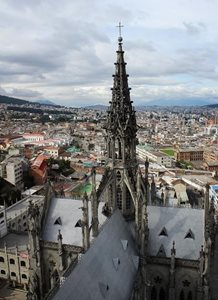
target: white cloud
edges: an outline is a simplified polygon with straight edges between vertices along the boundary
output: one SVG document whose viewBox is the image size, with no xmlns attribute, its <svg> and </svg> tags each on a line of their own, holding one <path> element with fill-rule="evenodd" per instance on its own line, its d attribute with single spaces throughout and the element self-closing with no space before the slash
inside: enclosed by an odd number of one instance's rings
<svg viewBox="0 0 218 300">
<path fill-rule="evenodd" d="M 201 31 L 206 29 L 206 27 L 204 23 L 200 22 L 196 24 L 194 24 L 190 22 L 183 22 L 184 25 L 188 33 L 192 35 L 199 35 L 197 34 L 201 33 Z"/>
<path fill-rule="evenodd" d="M 78 1 L 28 0 L 2 0 L 0 8 L 0 82 L 2 87 L 0 93 L 11 90 L 14 96 L 30 99 L 43 98 L 70 105 L 80 105 L 80 103 L 107 103 L 110 97 L 110 88 L 112 84 L 111 75 L 114 71 L 113 63 L 116 59 L 116 54 L 118 30 L 115 26 L 120 20 L 125 25 L 123 29 L 125 57 L 128 64 L 127 71 L 130 75 L 129 81 L 137 104 L 142 101 L 160 98 L 165 99 L 179 97 L 179 92 L 184 97 L 201 97 L 216 98 L 216 88 L 218 76 L 218 36 L 216 28 L 218 24 L 217 15 L 218 1 L 198 0 L 165 1 L 159 0 L 135 0 L 134 5 L 128 0 L 114 1 L 82 0 Z"/>
</svg>

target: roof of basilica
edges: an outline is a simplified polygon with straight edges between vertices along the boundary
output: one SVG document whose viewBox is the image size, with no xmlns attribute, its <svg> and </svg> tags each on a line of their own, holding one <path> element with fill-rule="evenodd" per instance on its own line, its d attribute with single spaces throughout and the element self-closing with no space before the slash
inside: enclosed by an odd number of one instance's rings
<svg viewBox="0 0 218 300">
<path fill-rule="evenodd" d="M 81 221 L 83 217 L 82 214 L 82 210 L 83 204 L 82 200 L 71 199 L 67 198 L 53 198 L 50 204 L 49 210 L 44 230 L 42 234 L 43 240 L 54 242 L 57 242 L 58 231 L 60 228 L 63 239 L 63 244 L 68 244 L 78 246 L 82 246 L 82 231 L 81 227 L 74 227 L 80 219 Z M 99 227 L 103 224 L 106 219 L 106 217 L 101 213 L 104 203 L 100 201 L 99 206 Z M 89 221 L 91 226 L 92 215 L 91 217 L 91 202 L 89 202 Z"/>
<path fill-rule="evenodd" d="M 174 241 L 175 241 L 176 255 L 179 258 L 196 260 L 199 258 L 199 254 L 201 247 L 204 243 L 204 210 L 200 209 L 169 207 L 148 206 L 148 218 L 149 234 L 148 251 L 149 255 L 156 256 L 162 256 L 171 257 L 171 249 Z"/>
<path fill-rule="evenodd" d="M 138 259 L 135 241 L 132 236 L 128 225 L 118 209 L 105 224 L 97 237 L 87 252 L 82 256 L 81 260 L 66 280 L 56 295 L 53 299 L 56 300 L 60 299 L 64 300 L 68 300 L 72 299 L 76 300 L 87 299 L 91 300 L 102 299 L 125 300 L 130 299 L 132 292 L 138 267 Z"/>
</svg>

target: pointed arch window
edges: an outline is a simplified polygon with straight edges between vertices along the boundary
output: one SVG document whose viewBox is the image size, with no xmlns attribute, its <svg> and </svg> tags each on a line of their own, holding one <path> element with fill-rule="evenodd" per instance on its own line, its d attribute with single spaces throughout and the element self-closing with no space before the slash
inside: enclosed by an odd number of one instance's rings
<svg viewBox="0 0 218 300">
<path fill-rule="evenodd" d="M 159 234 L 159 236 L 166 236 L 167 238 L 168 234 L 167 231 L 165 227 L 163 227 Z"/>
<path fill-rule="evenodd" d="M 110 203 L 109 206 L 112 206 L 113 204 L 113 189 L 111 183 L 109 186 L 109 199 Z"/>
<path fill-rule="evenodd" d="M 117 207 L 120 209 L 122 209 L 122 191 L 120 185 L 119 186 L 118 184 L 116 193 L 117 199 Z"/>
<path fill-rule="evenodd" d="M 186 234 L 184 238 L 186 239 L 187 238 L 195 239 L 194 233 L 193 233 L 191 229 L 189 229 L 189 230 Z"/>
<path fill-rule="evenodd" d="M 180 293 L 180 295 L 179 300 L 185 300 L 185 297 L 183 289 Z"/>
<path fill-rule="evenodd" d="M 187 300 L 192 300 L 193 298 L 192 297 L 192 293 L 193 292 L 189 291 Z"/>
<path fill-rule="evenodd" d="M 119 138 L 115 140 L 115 146 L 116 158 L 118 159 L 122 159 L 122 148 L 121 150 L 122 146 L 121 148 L 121 142 Z"/>
<path fill-rule="evenodd" d="M 121 180 L 121 175 L 120 171 L 117 171 L 117 181 L 120 182 Z"/>
<path fill-rule="evenodd" d="M 131 207 L 131 202 L 132 200 L 131 195 L 127 187 L 126 192 L 126 209 L 130 209 Z"/>
<path fill-rule="evenodd" d="M 165 290 L 162 288 L 161 287 L 159 294 L 159 299 L 164 300 L 166 299 Z"/>
<path fill-rule="evenodd" d="M 157 300 L 157 292 L 156 287 L 152 287 L 151 294 L 151 300 Z"/>
</svg>

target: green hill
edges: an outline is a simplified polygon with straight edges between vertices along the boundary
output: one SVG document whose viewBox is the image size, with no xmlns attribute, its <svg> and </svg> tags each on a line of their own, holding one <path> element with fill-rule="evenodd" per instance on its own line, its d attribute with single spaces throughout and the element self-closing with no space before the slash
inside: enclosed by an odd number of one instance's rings
<svg viewBox="0 0 218 300">
<path fill-rule="evenodd" d="M 30 103 L 30 101 L 19 99 L 11 97 L 0 95 L 0 103 L 10 104 L 17 105 L 24 105 Z"/>
</svg>

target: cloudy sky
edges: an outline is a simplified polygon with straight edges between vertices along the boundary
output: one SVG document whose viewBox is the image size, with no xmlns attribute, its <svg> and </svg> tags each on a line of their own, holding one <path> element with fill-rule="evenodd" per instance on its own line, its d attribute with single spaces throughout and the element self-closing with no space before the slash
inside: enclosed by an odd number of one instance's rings
<svg viewBox="0 0 218 300">
<path fill-rule="evenodd" d="M 186 103 L 206 101 L 218 104 L 218 0 L 122 0 L 118 1 L 110 0 L 0 0 L 0 94 L 8 95 L 29 100 L 47 99 L 59 104 L 70 106 L 80 106 L 96 104 L 107 104 L 111 97 L 112 75 L 116 58 L 118 30 L 116 26 L 120 20 L 124 25 L 122 32 L 124 41 L 125 59 L 127 63 L 127 71 L 130 75 L 131 97 L 135 104 L 153 103 L 158 104 L 178 102 Z"/>
</svg>

